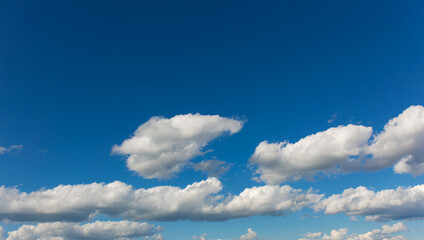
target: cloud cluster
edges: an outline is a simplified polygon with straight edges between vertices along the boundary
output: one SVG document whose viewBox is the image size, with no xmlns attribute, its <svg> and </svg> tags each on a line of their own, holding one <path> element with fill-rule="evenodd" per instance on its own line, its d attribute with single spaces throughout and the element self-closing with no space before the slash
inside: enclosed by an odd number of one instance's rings
<svg viewBox="0 0 424 240">
<path fill-rule="evenodd" d="M 160 239 L 161 237 L 160 232 L 162 228 L 145 223 L 125 221 L 97 221 L 95 222 L 81 225 L 76 223 L 62 222 L 42 223 L 35 225 L 22 225 L 18 230 L 9 232 L 6 240 L 35 240 L 39 239 L 44 240 L 82 240 L 86 239 L 89 240 L 96 239 L 100 240 L 129 239 L 137 239 L 141 237 L 151 237 L 154 239 Z"/>
<path fill-rule="evenodd" d="M 119 154 L 128 155 L 127 164 L 129 169 L 148 179 L 156 178 L 161 179 L 166 179 L 172 177 L 177 173 L 193 158 L 202 154 L 202 149 L 212 140 L 226 133 L 231 135 L 241 130 L 243 122 L 238 120 L 221 117 L 216 115 L 185 114 L 187 115 L 178 115 L 169 119 L 161 117 L 154 117 L 142 125 L 134 132 L 134 136 L 126 140 L 120 145 L 116 145 L 112 148 L 113 153 Z"/>
<path fill-rule="evenodd" d="M 408 173 L 416 176 L 424 173 L 424 106 L 411 106 L 399 115 L 388 122 L 381 133 L 375 136 L 371 142 L 372 128 L 359 125 L 340 126 L 310 135 L 294 143 L 283 142 L 279 143 L 271 143 L 264 141 L 258 145 L 250 159 L 250 163 L 254 164 L 258 167 L 256 173 L 260 175 L 257 179 L 270 184 L 277 184 L 290 180 L 298 180 L 302 178 L 311 178 L 318 173 L 342 172 L 346 173 L 354 171 L 374 171 L 393 166 L 396 173 Z"/>
<path fill-rule="evenodd" d="M 346 215 L 353 216 L 361 215 L 366 217 L 366 220 L 380 221 L 399 220 L 404 219 L 409 220 L 420 219 L 424 218 L 424 185 L 419 185 L 407 188 L 399 187 L 396 189 L 383 190 L 375 192 L 364 187 L 351 188 L 344 190 L 342 194 L 336 194 L 322 200 L 314 206 L 315 210 L 318 211 L 323 210 L 325 214 L 345 213 Z"/>
<path fill-rule="evenodd" d="M 23 145 L 11 145 L 10 147 L 6 147 L 0 146 L 0 154 L 9 153 L 9 152 L 18 151 L 22 149 L 23 147 Z"/>
<path fill-rule="evenodd" d="M 108 184 L 98 183 L 75 185 L 61 185 L 53 189 L 41 190 L 28 193 L 21 192 L 15 188 L 0 187 L 0 220 L 8 220 L 18 222 L 34 221 L 39 222 L 68 221 L 85 221 L 95 214 L 103 214 L 112 217 L 120 217 L 130 220 L 168 220 L 217 221 L 256 215 L 283 215 L 316 203 L 324 196 L 313 192 L 294 189 L 289 186 L 266 186 L 247 188 L 238 195 L 232 195 L 226 196 L 218 193 L 222 190 L 222 183 L 217 178 L 208 178 L 207 180 L 196 182 L 183 188 L 168 186 L 160 186 L 147 189 L 134 189 L 129 185 L 118 181 Z"/>
<path fill-rule="evenodd" d="M 202 171 L 200 172 L 205 173 L 209 176 L 214 177 L 218 177 L 224 174 L 230 169 L 231 165 L 225 162 L 226 161 L 221 161 L 214 159 L 210 160 L 208 160 L 202 161 L 193 165 L 193 169 L 196 171 Z"/>
<path fill-rule="evenodd" d="M 424 106 L 411 106 L 398 116 L 392 119 L 384 126 L 384 130 L 378 135 L 374 139 L 372 143 L 367 149 L 367 153 L 372 154 L 372 158 L 365 162 L 364 167 L 368 170 L 375 170 L 382 169 L 388 166 L 395 164 L 394 169 L 395 173 L 408 173 L 416 176 L 424 173 Z"/>
<path fill-rule="evenodd" d="M 369 232 L 361 234 L 348 234 L 348 228 L 342 228 L 338 230 L 332 230 L 330 235 L 325 234 L 321 232 L 315 233 L 311 233 L 304 235 L 306 236 L 298 240 L 320 240 L 318 239 L 325 240 L 406 240 L 406 238 L 400 235 L 394 236 L 391 234 L 397 233 L 408 230 L 402 222 L 399 222 L 391 226 L 389 225 L 385 225 L 380 229 L 375 229 Z"/>
<path fill-rule="evenodd" d="M 285 142 L 281 143 L 270 143 L 266 141 L 262 142 L 256 147 L 255 151 L 250 160 L 251 164 L 257 164 L 258 168 L 256 173 L 260 175 L 259 179 L 269 184 L 277 184 L 289 180 L 297 180 L 304 177 L 311 177 L 318 171 L 328 171 L 335 170 L 336 165 L 349 161 L 349 159 L 358 155 L 362 149 L 367 143 L 372 133 L 372 128 L 368 127 L 352 125 L 342 126 L 329 129 L 306 137 L 293 144 Z"/>
</svg>

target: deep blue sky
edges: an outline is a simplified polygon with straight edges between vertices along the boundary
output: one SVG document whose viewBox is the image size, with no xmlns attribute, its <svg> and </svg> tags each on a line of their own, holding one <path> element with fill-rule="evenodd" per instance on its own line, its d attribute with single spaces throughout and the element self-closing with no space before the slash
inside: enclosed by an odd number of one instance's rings
<svg viewBox="0 0 424 240">
<path fill-rule="evenodd" d="M 166 184 L 182 186 L 204 179 L 205 175 L 189 170 L 168 181 L 144 180 L 126 169 L 124 157 L 111 155 L 111 146 L 120 143 L 152 116 L 172 117 L 177 114 L 200 113 L 242 118 L 248 121 L 239 134 L 213 142 L 208 148 L 215 149 L 213 156 L 234 164 L 232 170 L 222 178 L 226 191 L 236 193 L 249 186 L 262 184 L 251 181 L 251 172 L 246 164 L 258 143 L 264 140 L 295 142 L 301 138 L 333 126 L 360 123 L 380 131 L 385 123 L 411 105 L 424 104 L 424 1 L 361 0 L 335 1 L 320 0 L 220 1 L 176 1 L 154 0 L 125 1 L 10 1 L 0 0 L 0 146 L 19 144 L 25 146 L 19 153 L 0 155 L 0 185 L 17 186 L 24 191 L 55 187 L 60 184 L 74 184 L 120 180 L 138 187 L 149 187 Z M 219 228 L 229 237 L 235 237 L 257 222 L 257 232 L 275 238 L 281 234 L 273 224 L 284 222 L 290 226 L 290 219 L 300 219 L 295 214 L 286 218 L 259 217 L 219 223 L 158 223 L 169 228 L 163 233 L 170 239 L 183 239 Z M 303 181 L 292 183 L 294 187 L 306 188 L 313 187 L 327 193 L 338 193 L 348 187 L 363 185 L 379 188 L 393 188 L 399 185 L 406 186 L 423 183 L 423 178 L 393 174 L 389 169 L 371 175 L 361 173 L 330 179 L 325 178 L 314 182 Z M 342 218 L 348 224 L 345 216 L 325 216 L 330 223 L 323 231 L 334 229 Z M 290 239 L 316 229 L 288 228 Z M 182 233 L 197 224 L 200 232 Z M 336 114 L 335 122 L 328 124 L 332 114 Z M 368 231 L 364 222 L 357 226 Z M 316 220 L 310 219 L 308 223 L 312 226 Z"/>
</svg>

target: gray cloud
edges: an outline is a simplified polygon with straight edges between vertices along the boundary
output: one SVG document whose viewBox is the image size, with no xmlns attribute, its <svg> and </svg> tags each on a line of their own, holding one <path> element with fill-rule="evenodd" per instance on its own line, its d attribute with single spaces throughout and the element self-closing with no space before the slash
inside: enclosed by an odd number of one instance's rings
<svg viewBox="0 0 424 240">
<path fill-rule="evenodd" d="M 193 165 L 193 169 L 197 171 L 200 171 L 207 174 L 209 176 L 214 177 L 218 177 L 224 174 L 230 169 L 231 165 L 224 161 L 221 161 L 213 159 L 211 160 L 202 161 Z"/>
</svg>

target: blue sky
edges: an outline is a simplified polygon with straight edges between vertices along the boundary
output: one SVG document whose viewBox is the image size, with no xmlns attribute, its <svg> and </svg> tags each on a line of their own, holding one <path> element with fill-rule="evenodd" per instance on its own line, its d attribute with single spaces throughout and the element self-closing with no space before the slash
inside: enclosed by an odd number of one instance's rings
<svg viewBox="0 0 424 240">
<path fill-rule="evenodd" d="M 208 173 L 194 170 L 196 164 L 210 159 L 230 168 L 211 183 L 223 185 L 218 194 L 224 197 L 237 196 L 246 189 L 285 185 L 302 190 L 300 194 L 325 194 L 321 199 L 306 203 L 295 210 L 257 212 L 245 217 L 236 217 L 230 208 L 218 214 L 227 214 L 225 221 L 216 221 L 206 216 L 201 220 L 183 220 L 183 213 L 176 212 L 172 219 L 163 205 L 165 218 L 141 216 L 137 219 L 92 208 L 86 210 L 101 213 L 68 224 L 89 224 L 96 221 L 134 221 L 163 227 L 159 234 L 167 240 L 184 240 L 207 233 L 207 239 L 239 239 L 250 228 L 260 237 L 268 239 L 298 239 L 309 233 L 321 232 L 329 235 L 332 229 L 349 228 L 349 234 L 360 234 L 401 222 L 410 230 L 394 234 L 417 240 L 423 235 L 424 206 L 417 203 L 418 215 L 412 218 L 410 208 L 381 222 L 366 220 L 367 214 L 360 214 L 352 221 L 347 210 L 327 215 L 323 209 L 313 209 L 334 194 L 341 194 L 345 189 L 363 186 L 374 192 L 400 187 L 424 186 L 421 172 L 413 174 L 409 169 L 400 174 L 392 168 L 408 155 L 418 164 L 424 161 L 423 149 L 424 137 L 422 113 L 424 81 L 424 3 L 420 1 L 309 1 L 305 0 L 235 1 L 183 1 L 143 0 L 139 1 L 0 1 L 0 184 L 6 189 L 19 189 L 20 193 L 50 190 L 60 185 L 81 186 L 118 181 L 134 189 L 170 186 L 183 189 L 187 186 L 208 179 Z M 322 154 L 276 156 L 268 169 L 262 155 L 252 158 L 261 141 L 268 141 L 269 145 L 286 142 L 293 144 L 308 136 L 324 132 L 330 128 L 338 129 L 336 135 L 347 142 L 343 146 L 326 142 L 319 136 L 307 146 Z M 9 210 L 0 211 L 1 226 L 8 232 L 14 231 L 24 224 L 33 226 L 46 221 L 40 219 L 41 213 L 36 211 L 33 217 L 10 219 L 31 207 L 11 208 L 18 200 L 11 197 L 10 202 L 0 199 L 0 205 Z M 127 166 L 127 157 L 137 154 L 137 163 L 149 162 L 158 167 L 152 174 L 159 174 L 163 166 L 178 166 L 179 170 L 166 177 L 149 177 Z M 114 151 L 113 147 L 138 136 L 154 139 L 156 146 L 138 142 L 129 150 Z M 181 127 L 176 136 L 161 129 L 178 116 L 190 127 Z M 411 131 L 383 129 L 386 123 L 402 114 L 399 126 L 413 126 Z M 161 116 L 159 125 L 146 132 L 135 133 L 138 127 L 151 121 L 153 116 Z M 340 170 L 348 158 L 365 164 L 356 169 Z M 358 126 L 373 127 L 354 140 L 350 130 L 343 128 L 350 124 L 353 132 L 361 131 Z M 375 170 L 365 166 L 367 161 L 383 161 L 385 165 Z M 277 178 L 252 179 L 262 176 L 255 171 L 271 171 Z M 183 141 L 180 135 L 192 130 L 198 135 Z M 387 148 L 373 147 L 376 140 L 381 143 L 395 143 Z M 305 167 L 286 167 L 292 159 Z M 263 206 L 285 198 L 281 196 L 270 198 Z M 165 150 L 151 150 L 163 143 L 170 144 Z M 189 145 L 195 148 L 178 152 L 186 156 L 171 155 Z M 159 155 L 164 152 L 172 153 L 166 161 Z M 332 153 L 339 153 L 332 163 L 328 163 Z M 73 210 L 65 204 L 62 210 L 69 213 Z M 36 206 L 42 206 L 44 200 L 35 199 Z M 411 202 L 395 207 L 400 211 Z M 289 145 L 281 144 L 278 149 L 283 150 Z M 60 220 L 53 217 L 46 224 Z M 380 133 L 386 133 L 385 137 L 375 138 Z M 212 126 L 208 121 L 215 115 Z M 297 174 L 303 175 L 298 179 L 292 179 Z M 290 177 L 282 180 L 284 173 Z"/>
</svg>

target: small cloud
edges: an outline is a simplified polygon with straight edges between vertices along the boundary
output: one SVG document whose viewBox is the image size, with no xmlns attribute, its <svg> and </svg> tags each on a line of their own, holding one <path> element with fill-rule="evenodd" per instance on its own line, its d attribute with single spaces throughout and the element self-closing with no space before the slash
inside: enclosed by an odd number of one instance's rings
<svg viewBox="0 0 424 240">
<path fill-rule="evenodd" d="M 48 149 L 39 149 L 38 148 L 37 153 L 44 154 L 48 152 Z"/>
<path fill-rule="evenodd" d="M 334 122 L 337 118 L 337 112 L 336 112 L 332 114 L 330 118 L 330 119 L 327 120 L 327 121 L 329 124 Z"/>
<path fill-rule="evenodd" d="M 11 146 L 7 148 L 2 146 L 0 146 L 0 154 L 10 153 L 19 152 L 23 147 L 23 145 L 11 145 Z"/>
<path fill-rule="evenodd" d="M 355 222 L 359 221 L 357 217 L 356 216 L 352 216 L 351 215 L 350 220 Z"/>
<path fill-rule="evenodd" d="M 200 171 L 212 177 L 218 177 L 224 174 L 230 169 L 231 165 L 224 161 L 221 161 L 214 159 L 210 160 L 208 160 L 197 163 L 193 165 L 193 169 L 196 171 Z"/>
</svg>

